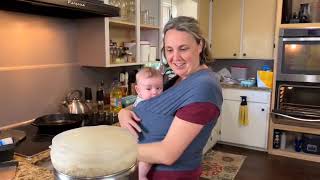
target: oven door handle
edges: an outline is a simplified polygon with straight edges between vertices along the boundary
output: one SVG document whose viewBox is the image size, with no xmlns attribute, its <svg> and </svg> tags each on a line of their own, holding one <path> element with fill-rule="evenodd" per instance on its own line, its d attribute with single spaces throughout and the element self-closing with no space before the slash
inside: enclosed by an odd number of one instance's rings
<svg viewBox="0 0 320 180">
<path fill-rule="evenodd" d="M 281 40 L 285 42 L 290 41 L 320 41 L 320 37 L 292 37 L 294 38 L 290 37 L 286 38 L 286 37 Z"/>
<path fill-rule="evenodd" d="M 271 114 L 280 116 L 295 120 L 300 121 L 315 122 L 320 122 L 320 119 L 309 119 L 299 118 L 292 116 L 280 113 L 275 112 L 271 112 Z"/>
</svg>

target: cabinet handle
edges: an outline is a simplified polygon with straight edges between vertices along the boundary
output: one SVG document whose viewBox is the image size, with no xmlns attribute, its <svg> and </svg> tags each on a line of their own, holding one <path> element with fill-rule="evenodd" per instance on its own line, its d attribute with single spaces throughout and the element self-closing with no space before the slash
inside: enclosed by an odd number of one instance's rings
<svg viewBox="0 0 320 180">
<path fill-rule="evenodd" d="M 262 107 L 261 111 L 265 111 L 264 107 L 263 109 Z"/>
<path fill-rule="evenodd" d="M 243 56 L 246 56 L 246 53 L 243 53 Z"/>
<path fill-rule="evenodd" d="M 233 56 L 236 56 L 238 54 L 234 53 Z"/>
</svg>

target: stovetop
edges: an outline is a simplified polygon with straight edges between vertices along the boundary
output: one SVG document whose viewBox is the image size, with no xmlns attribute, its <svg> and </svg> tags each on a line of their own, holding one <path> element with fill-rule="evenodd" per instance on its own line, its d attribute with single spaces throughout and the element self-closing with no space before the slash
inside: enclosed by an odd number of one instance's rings
<svg viewBox="0 0 320 180">
<path fill-rule="evenodd" d="M 20 130 L 24 131 L 26 134 L 26 138 L 22 141 L 17 144 L 15 148 L 15 154 L 16 154 L 29 158 L 31 158 L 36 155 L 44 151 L 48 150 L 50 145 L 51 145 L 53 137 L 58 134 L 62 132 L 60 131 L 53 131 L 52 129 L 49 131 L 43 129 L 39 130 L 39 128 L 33 125 L 29 124 L 25 125 L 14 128 L 12 129 Z M 107 120 L 94 122 L 94 124 L 89 123 L 85 125 L 110 125 L 113 124 L 117 122 L 117 116 L 114 116 L 110 115 Z"/>
<path fill-rule="evenodd" d="M 19 142 L 15 148 L 15 153 L 22 156 L 27 157 L 31 157 L 49 149 L 52 140 L 55 135 L 46 134 L 42 134 L 38 132 L 38 127 L 31 125 L 24 125 L 26 126 L 22 126 L 14 128 L 15 129 L 24 131 L 26 133 L 26 137 L 23 141 Z"/>
</svg>

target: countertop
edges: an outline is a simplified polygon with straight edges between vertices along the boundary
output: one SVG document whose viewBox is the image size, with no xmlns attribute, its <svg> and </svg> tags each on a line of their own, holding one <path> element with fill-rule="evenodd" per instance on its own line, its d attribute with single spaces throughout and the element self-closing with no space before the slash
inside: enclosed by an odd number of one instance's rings
<svg viewBox="0 0 320 180">
<path fill-rule="evenodd" d="M 244 87 L 237 84 L 223 84 L 222 82 L 221 87 L 224 88 L 229 88 L 238 89 L 253 90 L 262 91 L 266 91 L 271 92 L 272 90 L 273 89 L 265 88 L 261 88 L 256 86 L 250 87 Z"/>
<path fill-rule="evenodd" d="M 48 150 L 30 159 L 27 159 L 21 156 L 15 155 L 14 158 L 16 160 L 20 163 L 19 164 L 17 168 L 16 176 L 15 176 L 14 180 L 54 180 L 54 176 L 52 170 L 42 167 L 36 165 L 40 163 L 41 162 L 46 161 L 50 161 L 50 150 Z"/>
</svg>

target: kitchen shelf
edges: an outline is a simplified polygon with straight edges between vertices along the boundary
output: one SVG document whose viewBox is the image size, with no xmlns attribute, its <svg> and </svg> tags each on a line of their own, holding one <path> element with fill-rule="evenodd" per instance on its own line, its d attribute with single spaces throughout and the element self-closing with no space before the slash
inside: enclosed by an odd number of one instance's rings
<svg viewBox="0 0 320 180">
<path fill-rule="evenodd" d="M 305 153 L 301 151 L 302 152 L 296 152 L 293 147 L 294 146 L 290 146 L 283 150 L 281 149 L 272 149 L 268 152 L 273 155 L 278 155 L 287 157 L 300 159 L 303 160 L 318 162 L 320 162 L 320 155 L 311 154 Z"/>
<path fill-rule="evenodd" d="M 150 29 L 150 30 L 153 29 L 158 30 L 161 28 L 158 26 L 145 24 L 141 24 L 141 27 L 140 25 L 141 29 L 145 30 Z"/>
<path fill-rule="evenodd" d="M 128 66 L 143 65 L 146 63 L 119 63 L 117 64 L 111 64 L 107 67 L 117 67 Z"/>
<path fill-rule="evenodd" d="M 110 19 L 110 26 L 114 27 L 125 28 L 135 28 L 136 26 L 136 24 L 132 22 L 123 21 L 114 19 Z M 158 26 L 146 24 L 142 24 L 141 23 L 140 28 L 144 30 L 148 30 L 148 29 L 150 30 L 155 29 L 153 30 L 158 30 L 161 28 Z"/>
<path fill-rule="evenodd" d="M 107 67 L 113 67 L 128 66 L 138 66 L 146 64 L 144 63 L 120 63 L 116 64 L 111 64 Z"/>
<path fill-rule="evenodd" d="M 122 28 L 135 28 L 136 26 L 136 24 L 132 22 L 125 21 L 114 19 L 110 19 L 110 26 Z"/>
<path fill-rule="evenodd" d="M 275 129 L 293 132 L 304 133 L 319 135 L 320 135 L 320 130 L 317 128 L 305 127 L 290 125 L 274 123 L 271 117 L 270 119 L 270 129 L 269 133 L 268 152 L 269 154 L 282 156 L 299 159 L 304 160 L 312 161 L 316 162 L 320 162 L 320 155 L 308 154 L 309 153 L 300 152 L 296 152 L 292 146 L 290 146 L 284 150 L 278 149 L 273 149 L 273 132 Z"/>
<path fill-rule="evenodd" d="M 127 18 L 120 17 L 106 18 L 84 19 L 79 23 L 78 44 L 79 49 L 77 55 L 79 60 L 79 64 L 83 66 L 94 67 L 109 67 L 132 66 L 141 65 L 145 64 L 141 62 L 133 63 L 113 63 L 110 48 L 110 41 L 115 42 L 119 46 L 123 46 L 124 42 L 131 42 L 136 43 L 136 46 L 131 49 L 133 56 L 133 60 L 141 60 L 141 48 L 140 41 L 149 41 L 151 45 L 156 47 L 156 58 L 160 58 L 160 43 L 161 23 L 160 19 L 161 15 L 161 1 L 155 0 L 133 0 L 135 8 L 135 12 L 139 12 L 134 14 L 131 21 Z M 148 10 L 150 16 L 155 18 L 154 23 L 160 24 L 156 26 L 147 24 L 140 24 L 140 12 Z"/>
<path fill-rule="evenodd" d="M 272 126 L 273 129 L 285 130 L 288 131 L 304 133 L 319 135 L 320 135 L 320 129 L 316 128 L 302 127 L 298 126 L 294 126 L 290 125 L 282 124 L 273 123 Z"/>
<path fill-rule="evenodd" d="M 279 28 L 286 28 L 290 29 L 299 28 L 320 28 L 320 23 L 298 23 L 300 24 L 296 23 L 298 24 L 280 24 Z"/>
</svg>

